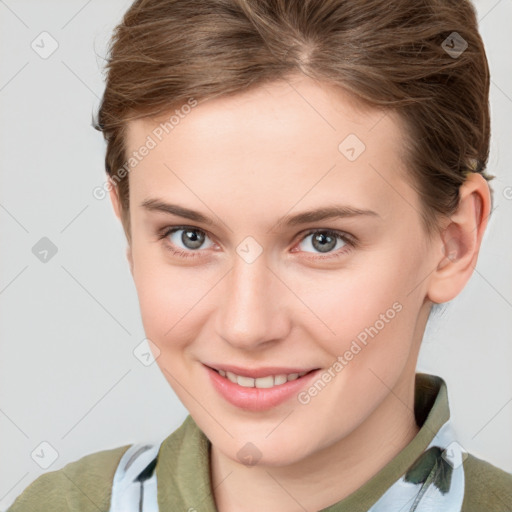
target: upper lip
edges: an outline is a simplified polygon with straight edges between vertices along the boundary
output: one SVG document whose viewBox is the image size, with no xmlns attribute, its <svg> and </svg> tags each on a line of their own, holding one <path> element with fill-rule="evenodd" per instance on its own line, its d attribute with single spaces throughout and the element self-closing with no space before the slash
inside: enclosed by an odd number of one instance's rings
<svg viewBox="0 0 512 512">
<path fill-rule="evenodd" d="M 233 365 L 219 364 L 204 364 L 207 366 L 215 370 L 222 370 L 226 372 L 231 372 L 237 375 L 246 377 L 257 378 L 272 375 L 289 374 L 296 373 L 309 372 L 318 369 L 310 367 L 306 368 L 302 367 L 282 367 L 272 366 L 249 369 Z"/>
</svg>

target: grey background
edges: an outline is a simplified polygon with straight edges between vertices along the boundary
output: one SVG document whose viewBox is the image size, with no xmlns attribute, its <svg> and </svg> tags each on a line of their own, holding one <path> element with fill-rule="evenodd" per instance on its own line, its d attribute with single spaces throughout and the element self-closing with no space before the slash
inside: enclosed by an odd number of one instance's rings
<svg viewBox="0 0 512 512">
<path fill-rule="evenodd" d="M 6 509 L 20 492 L 44 471 L 40 466 L 50 463 L 53 452 L 44 442 L 49 443 L 59 455 L 47 471 L 55 470 L 87 454 L 136 442 L 162 439 L 179 426 L 187 414 L 155 364 L 146 366 L 132 354 L 144 337 L 135 290 L 125 256 L 126 241 L 108 199 L 96 200 L 91 191 L 104 182 L 103 162 L 105 145 L 101 135 L 90 126 L 91 114 L 97 110 L 103 89 L 102 70 L 107 42 L 131 0 L 45 0 L 0 0 L 0 226 L 2 243 L 0 273 L 0 425 L 1 432 L 0 509 Z M 463 448 L 512 473 L 512 240 L 512 140 L 512 64 L 510 60 L 512 9 L 511 0 L 476 0 L 481 29 L 491 67 L 492 146 L 489 169 L 494 174 L 495 206 L 475 273 L 463 293 L 431 321 L 423 343 L 417 370 L 440 375 L 447 381 L 453 421 Z M 44 264 L 31 250 L 45 236 L 57 247 L 57 253 Z M 59 46 L 46 60 L 30 46 L 38 44 L 40 52 L 51 50 L 51 38 L 39 35 L 46 30 Z"/>
</svg>

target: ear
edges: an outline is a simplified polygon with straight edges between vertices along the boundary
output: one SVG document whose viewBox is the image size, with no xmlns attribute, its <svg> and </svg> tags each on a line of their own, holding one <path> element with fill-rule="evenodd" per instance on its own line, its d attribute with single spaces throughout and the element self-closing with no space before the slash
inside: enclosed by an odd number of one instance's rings
<svg viewBox="0 0 512 512">
<path fill-rule="evenodd" d="M 119 196 L 119 192 L 117 187 L 115 183 L 109 178 L 109 191 L 110 199 L 116 216 L 122 223 L 121 210 L 121 204 Z M 132 276 L 133 276 L 133 261 L 131 245 L 130 242 L 127 247 L 126 254 Z"/>
<path fill-rule="evenodd" d="M 428 298 L 435 303 L 442 303 L 450 301 L 460 293 L 470 278 L 476 265 L 483 236 L 490 212 L 491 201 L 489 187 L 486 180 L 479 173 L 470 173 L 466 180 L 459 189 L 459 203 L 457 209 L 440 232 L 441 240 L 441 252 L 436 269 L 431 275 L 427 292 Z"/>
<path fill-rule="evenodd" d="M 119 193 L 117 186 L 109 176 L 108 180 L 109 184 L 108 189 L 109 187 L 109 191 L 110 199 L 116 216 L 121 222 L 121 206 L 120 202 Z"/>
<path fill-rule="evenodd" d="M 133 259 L 131 245 L 128 245 L 126 250 L 126 254 L 129 265 L 130 271 L 132 275 L 132 277 L 134 276 L 133 267 Z"/>
</svg>

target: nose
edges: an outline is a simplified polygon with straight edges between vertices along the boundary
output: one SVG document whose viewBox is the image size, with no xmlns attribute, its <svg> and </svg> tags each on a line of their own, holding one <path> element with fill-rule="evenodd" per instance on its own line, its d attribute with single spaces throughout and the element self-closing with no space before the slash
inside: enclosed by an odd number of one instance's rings
<svg viewBox="0 0 512 512">
<path fill-rule="evenodd" d="M 223 285 L 219 288 L 220 294 L 216 324 L 217 334 L 226 342 L 239 349 L 248 350 L 258 350 L 263 346 L 267 346 L 285 338 L 288 332 L 290 319 L 287 306 L 289 302 L 291 293 L 276 275 L 276 271 L 269 267 L 267 260 L 262 253 L 255 261 L 249 263 L 239 256 L 235 255 L 233 267 L 223 281 Z"/>
</svg>

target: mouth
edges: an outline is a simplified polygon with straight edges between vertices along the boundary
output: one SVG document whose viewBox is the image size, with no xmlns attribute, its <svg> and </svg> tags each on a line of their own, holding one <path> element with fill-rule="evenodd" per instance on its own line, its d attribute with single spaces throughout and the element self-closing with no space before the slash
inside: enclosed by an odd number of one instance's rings
<svg viewBox="0 0 512 512">
<path fill-rule="evenodd" d="M 278 406 L 297 396 L 300 391 L 311 383 L 321 370 L 320 368 L 311 369 L 297 368 L 271 367 L 248 370 L 238 367 L 222 365 L 211 366 L 203 364 L 213 387 L 226 401 L 240 409 L 256 412 L 263 412 Z"/>
</svg>

